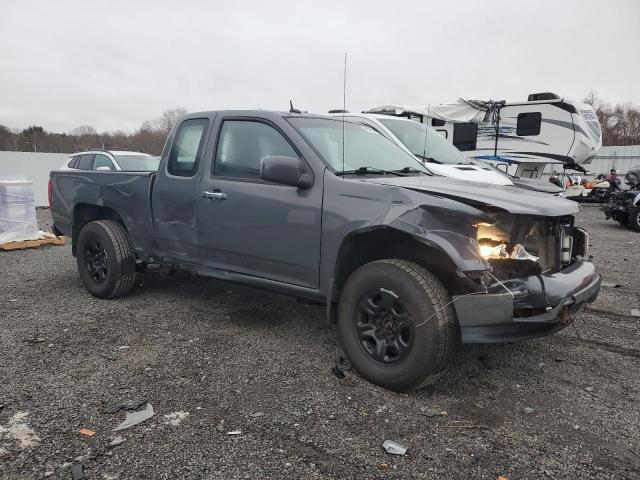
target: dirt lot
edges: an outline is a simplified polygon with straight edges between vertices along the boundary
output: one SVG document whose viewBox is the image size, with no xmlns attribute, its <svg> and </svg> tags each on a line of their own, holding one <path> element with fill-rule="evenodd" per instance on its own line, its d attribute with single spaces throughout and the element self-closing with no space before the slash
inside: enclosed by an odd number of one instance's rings
<svg viewBox="0 0 640 480">
<path fill-rule="evenodd" d="M 592 232 L 593 252 L 606 281 L 621 284 L 619 288 L 603 287 L 599 301 L 571 327 L 552 337 L 516 344 L 460 347 L 451 369 L 437 385 L 410 395 L 395 394 L 365 382 L 343 364 L 346 378 L 338 379 L 332 370 L 341 357 L 336 329 L 326 325 L 323 308 L 304 305 L 288 298 L 193 276 L 142 275 L 138 288 L 127 298 L 105 301 L 91 297 L 82 287 L 69 246 L 0 253 L 0 478 L 71 478 L 70 464 L 83 463 L 88 479 L 311 478 L 498 478 L 640 478 L 640 319 L 629 314 L 640 305 L 640 276 L 637 259 L 640 235 L 606 220 L 595 207 L 586 207 L 578 221 Z M 104 406 L 125 399 L 145 399 L 153 405 L 155 416 L 143 423 L 120 433 L 125 443 L 110 446 L 125 412 L 105 413 Z M 405 457 L 389 456 L 382 449 L 384 439 L 394 439 L 409 448 Z M 42 228 L 51 222 L 48 210 L 38 212 Z M 92 438 L 79 434 L 81 427 L 96 431 Z"/>
</svg>

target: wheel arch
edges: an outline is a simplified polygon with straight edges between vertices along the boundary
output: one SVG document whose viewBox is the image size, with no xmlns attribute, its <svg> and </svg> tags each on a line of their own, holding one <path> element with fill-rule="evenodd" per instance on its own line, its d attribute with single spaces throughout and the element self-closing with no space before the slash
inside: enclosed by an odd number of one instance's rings
<svg viewBox="0 0 640 480">
<path fill-rule="evenodd" d="M 72 232 L 72 254 L 76 256 L 76 246 L 80 232 L 87 223 L 98 220 L 112 220 L 119 223 L 128 231 L 127 227 L 122 217 L 117 211 L 112 208 L 108 207 L 85 203 L 80 203 L 75 206 L 73 211 Z"/>
<path fill-rule="evenodd" d="M 339 299 L 341 291 L 349 276 L 362 265 L 374 261 L 389 258 L 411 261 L 425 267 L 434 274 L 451 295 L 466 291 L 463 281 L 457 274 L 458 269 L 455 263 L 445 251 L 437 245 L 392 227 L 381 226 L 353 232 L 343 239 L 337 254 L 328 303 L 328 319 L 331 324 L 335 322 L 335 304 Z"/>
</svg>

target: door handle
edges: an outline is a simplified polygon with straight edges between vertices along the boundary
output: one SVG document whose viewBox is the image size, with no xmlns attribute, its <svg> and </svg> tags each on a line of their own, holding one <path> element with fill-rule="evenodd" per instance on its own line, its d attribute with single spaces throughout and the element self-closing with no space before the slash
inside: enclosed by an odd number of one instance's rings
<svg viewBox="0 0 640 480">
<path fill-rule="evenodd" d="M 201 194 L 202 197 L 210 201 L 219 201 L 226 200 L 227 198 L 227 194 L 218 190 L 214 191 L 202 191 Z"/>
</svg>

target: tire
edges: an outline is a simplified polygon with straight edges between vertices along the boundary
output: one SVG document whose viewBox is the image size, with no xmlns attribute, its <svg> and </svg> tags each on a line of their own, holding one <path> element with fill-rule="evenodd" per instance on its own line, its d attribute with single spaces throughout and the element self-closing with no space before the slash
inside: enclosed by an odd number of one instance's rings
<svg viewBox="0 0 640 480">
<path fill-rule="evenodd" d="M 433 383 L 444 373 L 453 355 L 458 339 L 457 323 L 450 296 L 439 280 L 424 267 L 408 261 L 393 259 L 385 259 L 363 265 L 348 278 L 339 300 L 338 311 L 338 327 L 345 353 L 358 373 L 371 382 L 394 391 L 404 392 L 420 388 Z M 391 305 L 386 314 L 375 309 L 383 309 Z M 379 341 L 386 336 L 386 342 Z"/>
<path fill-rule="evenodd" d="M 636 207 L 629 213 L 628 222 L 629 226 L 631 226 L 636 232 L 640 232 L 640 207 Z"/>
<path fill-rule="evenodd" d="M 136 273 L 135 250 L 126 230 L 120 223 L 110 220 L 92 221 L 85 225 L 80 232 L 76 252 L 76 257 L 79 274 L 86 289 L 95 297 L 108 299 L 127 295 L 133 289 Z"/>
</svg>

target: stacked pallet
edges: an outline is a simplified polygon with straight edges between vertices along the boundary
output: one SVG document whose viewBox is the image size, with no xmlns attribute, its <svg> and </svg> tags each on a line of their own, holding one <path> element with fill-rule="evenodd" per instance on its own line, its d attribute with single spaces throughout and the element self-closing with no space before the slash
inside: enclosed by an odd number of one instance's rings
<svg viewBox="0 0 640 480">
<path fill-rule="evenodd" d="M 42 232 L 37 238 L 12 241 L 0 243 L 0 250 L 18 250 L 39 247 L 43 245 L 65 245 L 65 240 L 63 236 L 57 236 L 51 233 L 46 233 Z"/>
</svg>

